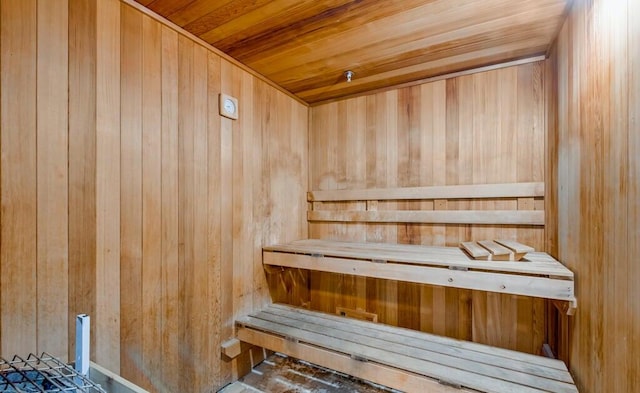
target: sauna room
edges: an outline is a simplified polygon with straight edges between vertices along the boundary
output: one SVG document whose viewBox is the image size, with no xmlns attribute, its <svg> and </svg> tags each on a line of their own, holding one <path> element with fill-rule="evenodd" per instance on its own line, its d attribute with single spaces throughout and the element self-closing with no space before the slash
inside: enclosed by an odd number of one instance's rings
<svg viewBox="0 0 640 393">
<path fill-rule="evenodd" d="M 0 0 L 0 392 L 223 393 L 258 392 L 471 392 L 640 393 L 640 0 Z"/>
</svg>

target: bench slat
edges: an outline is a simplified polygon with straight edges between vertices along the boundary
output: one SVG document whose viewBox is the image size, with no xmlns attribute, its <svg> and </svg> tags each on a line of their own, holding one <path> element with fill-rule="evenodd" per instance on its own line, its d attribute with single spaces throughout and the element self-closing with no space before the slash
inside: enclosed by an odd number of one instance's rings
<svg viewBox="0 0 640 393">
<path fill-rule="evenodd" d="M 488 260 L 490 255 L 489 251 L 484 248 L 480 246 L 475 242 L 460 242 L 460 247 L 464 249 L 472 258 L 479 260 Z"/>
<path fill-rule="evenodd" d="M 508 210 L 392 210 L 385 211 L 381 210 L 376 211 L 340 210 L 314 210 L 307 212 L 307 220 L 313 222 L 355 222 L 378 223 L 416 223 L 439 224 L 466 224 L 489 225 L 528 225 L 543 226 L 545 221 L 544 211 Z"/>
<path fill-rule="evenodd" d="M 477 393 L 477 390 L 459 389 L 444 385 L 433 379 L 401 369 L 372 362 L 368 362 L 364 368 L 363 363 L 339 352 L 333 351 L 313 345 L 302 343 L 293 343 L 280 336 L 250 328 L 240 327 L 237 328 L 237 338 L 251 344 L 278 352 L 350 375 L 382 385 L 392 387 L 408 393 Z"/>
<path fill-rule="evenodd" d="M 293 308 L 286 306 L 282 307 L 269 307 L 260 314 L 266 314 L 282 316 L 302 322 L 311 322 L 319 326 L 355 335 L 356 342 L 366 341 L 366 346 L 378 342 L 380 348 L 387 348 L 394 351 L 400 350 L 404 353 L 426 360 L 442 359 L 442 364 L 450 362 L 457 367 L 471 371 L 479 372 L 488 365 L 496 368 L 510 370 L 515 372 L 528 374 L 539 377 L 568 383 L 572 383 L 571 377 L 566 370 L 533 364 L 523 361 L 514 361 L 513 356 L 508 358 L 490 352 L 491 347 L 488 347 L 486 352 L 480 352 L 467 348 L 461 348 L 450 344 L 457 341 L 448 338 L 437 343 L 431 340 L 431 335 L 422 333 L 420 339 L 413 338 L 396 332 L 392 333 L 378 329 L 376 325 L 366 324 L 356 326 L 351 323 L 351 319 L 342 317 L 332 318 L 325 318 L 325 314 L 317 312 L 310 312 L 302 313 Z M 530 355 L 520 357 L 527 360 L 536 356 Z M 421 350 L 418 352 L 410 352 L 413 348 Z"/>
<path fill-rule="evenodd" d="M 477 261 L 470 258 L 461 250 L 457 247 L 445 247 L 384 243 L 336 241 L 315 239 L 303 239 L 284 244 L 265 246 L 262 250 L 312 255 L 319 255 L 368 260 L 382 260 L 421 265 L 429 265 L 450 267 L 452 266 L 471 269 L 477 269 L 507 273 L 533 274 L 537 275 L 550 276 L 572 280 L 574 275 L 570 270 L 546 253 L 536 252 L 527 254 L 527 261 L 519 262 L 503 262 Z"/>
<path fill-rule="evenodd" d="M 406 345 L 396 344 L 397 348 L 391 348 L 386 340 L 370 338 L 360 340 L 358 334 L 351 333 L 322 324 L 314 323 L 314 320 L 301 314 L 298 318 L 282 315 L 282 305 L 279 309 L 270 307 L 267 311 L 243 318 L 237 322 L 241 325 L 277 334 L 286 337 L 291 337 L 303 343 L 308 343 L 339 352 L 345 353 L 356 357 L 406 370 L 447 382 L 487 392 L 531 392 L 550 391 L 560 393 L 576 392 L 575 386 L 569 383 L 539 377 L 498 367 L 490 367 L 485 364 L 475 364 L 469 361 L 456 365 L 455 361 L 443 355 L 429 354 L 423 350 Z M 424 359 L 430 355 L 433 359 Z"/>
<path fill-rule="evenodd" d="M 426 340 L 431 342 L 443 344 L 455 349 L 471 351 L 494 356 L 517 362 L 555 369 L 568 373 L 567 367 L 561 360 L 542 357 L 520 352 L 467 341 L 455 339 L 405 328 L 382 324 L 375 324 L 373 325 L 369 322 L 353 319 L 349 319 L 339 316 L 312 311 L 302 308 L 298 308 L 283 304 L 272 304 L 268 307 L 275 309 L 285 309 L 301 314 L 314 315 L 331 320 L 348 320 L 349 324 L 358 329 L 374 328 L 378 331 L 385 332 L 398 336 L 411 338 L 417 340 Z"/>
<path fill-rule="evenodd" d="M 511 250 L 493 241 L 489 240 L 484 240 L 476 242 L 481 246 L 488 250 L 491 254 L 491 260 L 498 261 L 512 261 L 514 258 L 513 254 Z"/>
<path fill-rule="evenodd" d="M 263 263 L 267 265 L 281 266 L 327 272 L 410 282 L 459 288 L 529 296 L 575 302 L 573 282 L 568 280 L 475 271 L 461 271 L 428 266 L 420 266 L 392 263 L 376 263 L 362 260 L 328 257 L 321 257 L 289 253 L 265 252 L 263 256 Z"/>
<path fill-rule="evenodd" d="M 479 184 L 471 185 L 457 185 L 395 188 L 383 188 L 352 190 L 321 190 L 308 192 L 308 202 L 346 201 L 387 200 L 412 200 L 455 199 L 506 198 L 544 197 L 544 182 L 524 182 L 521 183 Z"/>
</svg>

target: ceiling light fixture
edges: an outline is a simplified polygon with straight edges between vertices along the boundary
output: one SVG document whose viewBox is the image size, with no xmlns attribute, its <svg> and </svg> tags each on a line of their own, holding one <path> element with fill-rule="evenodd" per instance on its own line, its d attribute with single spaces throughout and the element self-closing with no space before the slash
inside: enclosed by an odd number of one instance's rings
<svg viewBox="0 0 640 393">
<path fill-rule="evenodd" d="M 351 82 L 353 77 L 354 77 L 355 73 L 353 71 L 349 70 L 348 70 L 344 72 L 344 75 L 346 78 L 347 83 Z"/>
</svg>

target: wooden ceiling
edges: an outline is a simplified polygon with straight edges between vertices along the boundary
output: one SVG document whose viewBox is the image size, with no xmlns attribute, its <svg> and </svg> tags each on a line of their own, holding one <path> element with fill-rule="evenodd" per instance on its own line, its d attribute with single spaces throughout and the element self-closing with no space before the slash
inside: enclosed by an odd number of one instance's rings
<svg viewBox="0 0 640 393">
<path fill-rule="evenodd" d="M 545 54 L 556 35 L 573 0 L 188 0 L 135 0 L 255 70 L 309 103 L 318 102 L 473 68 Z M 353 81 L 348 84 L 343 74 L 347 69 L 356 72 Z"/>
</svg>

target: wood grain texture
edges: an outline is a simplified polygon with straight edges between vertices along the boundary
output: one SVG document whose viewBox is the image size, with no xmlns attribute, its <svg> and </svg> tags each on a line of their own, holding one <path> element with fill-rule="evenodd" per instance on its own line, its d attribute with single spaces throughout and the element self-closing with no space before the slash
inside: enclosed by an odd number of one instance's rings
<svg viewBox="0 0 640 393">
<path fill-rule="evenodd" d="M 115 0 L 108 0 L 97 3 L 96 54 L 96 240 L 96 312 L 94 333 L 96 337 L 96 361 L 114 372 L 120 372 L 120 226 L 120 150 L 121 125 L 120 120 L 120 74 L 121 32 L 120 3 Z"/>
<path fill-rule="evenodd" d="M 162 220 L 161 227 L 162 231 L 161 240 L 162 248 L 161 269 L 162 285 L 160 301 L 162 309 L 161 326 L 161 344 L 162 364 L 159 372 L 164 376 L 170 375 L 180 364 L 179 326 L 178 281 L 178 220 L 179 210 L 177 194 L 178 178 L 178 63 L 177 55 L 178 47 L 178 34 L 162 26 L 161 33 L 161 43 L 162 47 L 161 58 L 161 115 L 161 214 Z M 163 377 L 154 381 L 156 390 L 174 390 L 179 388 L 177 379 Z"/>
<path fill-rule="evenodd" d="M 136 366 L 142 375 L 137 384 L 151 391 L 154 380 L 158 380 L 162 363 L 162 347 L 158 345 L 162 338 L 162 304 L 157 300 L 162 298 L 162 208 L 161 204 L 162 186 L 162 66 L 162 43 L 161 26 L 147 17 L 142 17 L 142 67 L 145 71 L 142 77 L 142 140 L 142 249 L 141 305 L 142 325 L 141 363 Z"/>
<path fill-rule="evenodd" d="M 526 181 L 544 181 L 545 103 L 543 95 L 544 63 L 537 62 L 366 96 L 363 106 L 357 103 L 360 97 L 312 107 L 310 118 L 310 185 L 313 190 L 359 189 L 363 183 L 367 188 L 406 187 Z M 545 301 L 450 288 L 409 285 L 381 280 L 367 279 L 365 285 L 365 311 L 378 314 L 382 323 L 400 324 L 439 334 L 537 353 L 545 339 L 546 316 L 539 311 Z M 461 241 L 501 238 L 516 240 L 544 250 L 544 229 L 532 227 L 514 228 L 495 226 L 407 224 L 368 224 L 358 232 L 350 232 L 352 223 L 314 223 L 309 224 L 311 237 L 335 240 L 358 240 L 359 232 L 366 231 L 367 241 L 458 246 Z M 346 303 L 358 302 L 357 293 L 344 296 L 334 289 L 345 285 L 345 280 L 338 275 L 312 272 L 310 301 L 313 309 L 331 312 L 338 306 L 350 307 Z M 517 198 L 507 200 L 470 202 L 465 200 L 422 202 L 379 202 L 374 209 L 383 211 L 388 203 L 401 210 L 518 209 Z M 313 202 L 328 210 L 349 208 L 347 203 Z M 341 133 L 358 132 L 360 126 L 364 131 L 363 140 L 342 138 Z M 349 179 L 346 171 L 364 164 L 365 172 Z M 527 154 L 518 154 L 518 147 L 523 142 L 532 150 Z M 528 341 L 518 340 L 516 332 L 533 337 Z M 515 104 L 521 100 L 528 104 L 520 106 Z M 355 143 L 366 147 L 360 151 Z"/>
<path fill-rule="evenodd" d="M 142 214 L 143 210 L 142 189 L 142 110 L 143 106 L 142 91 L 142 16 L 129 7 L 120 5 L 121 21 L 121 42 L 120 125 L 122 130 L 120 140 L 120 226 L 120 291 L 121 333 L 120 342 L 124 349 L 120 354 L 120 362 L 126 378 L 133 380 L 141 380 L 140 366 L 142 363 L 142 330 L 138 328 L 142 313 L 142 251 Z"/>
<path fill-rule="evenodd" d="M 2 31 L 0 46 L 2 51 L 0 68 L 1 80 L 0 126 L 2 130 L 0 144 L 2 160 L 0 164 L 2 225 L 0 236 L 2 269 L 0 280 L 1 350 L 3 354 L 37 351 L 37 264 L 37 145 L 37 129 L 36 125 L 37 109 L 37 5 L 35 0 L 25 1 L 2 2 L 0 20 Z"/>
<path fill-rule="evenodd" d="M 480 1 L 474 0 L 438 1 L 415 0 L 381 3 L 374 1 L 331 0 L 304 2 L 288 0 L 266 1 L 228 1 L 200 0 L 187 3 L 157 0 L 145 5 L 152 10 L 252 68 L 308 102 L 316 102 L 434 76 L 546 53 L 562 22 L 570 0 L 507 3 L 503 0 Z M 342 74 L 347 68 L 356 72 L 355 80 L 347 85 Z"/>
<path fill-rule="evenodd" d="M 38 27 L 37 36 L 38 55 L 37 66 L 37 144 L 37 176 L 38 180 L 37 193 L 37 253 L 38 257 L 37 270 L 38 277 L 37 292 L 38 324 L 37 348 L 59 357 L 66 358 L 68 347 L 68 340 L 62 339 L 67 337 L 69 321 L 66 317 L 69 308 L 68 275 L 57 273 L 68 271 L 68 141 L 68 0 L 60 0 L 52 2 L 42 1 L 37 2 Z"/>
<path fill-rule="evenodd" d="M 640 377 L 636 374 L 637 360 L 633 354 L 639 350 L 638 307 L 637 270 L 638 206 L 637 116 L 638 100 L 638 32 L 636 20 L 640 15 L 640 9 L 635 1 L 604 2 L 596 1 L 576 3 L 561 31 L 552 53 L 550 68 L 555 75 L 551 88 L 557 100 L 551 102 L 550 123 L 550 173 L 557 181 L 557 186 L 553 191 L 557 212 L 549 239 L 558 257 L 576 272 L 577 295 L 581 302 L 581 309 L 566 328 L 570 338 L 568 343 L 560 343 L 581 391 L 592 392 L 605 390 L 634 391 L 640 386 Z"/>
<path fill-rule="evenodd" d="M 69 232 L 69 282 L 73 284 L 69 286 L 69 358 L 75 358 L 75 326 L 73 322 L 78 314 L 85 313 L 91 316 L 96 315 L 96 290 L 95 286 L 96 268 L 96 90 L 96 2 L 89 0 L 71 2 L 69 9 L 69 144 L 68 192 L 70 208 L 68 212 Z M 95 359 L 96 337 L 94 333 L 91 337 L 91 356 Z"/>
<path fill-rule="evenodd" d="M 252 312 L 271 301 L 261 260 L 261 246 L 306 237 L 307 146 L 308 108 L 230 61 L 223 64 L 219 54 L 122 1 L 38 1 L 0 3 L 2 23 L 1 92 L 1 212 L 0 351 L 3 356 L 47 350 L 63 357 L 73 353 L 73 316 L 86 312 L 92 316 L 92 358 L 152 392 L 213 392 L 232 380 L 232 368 L 215 349 L 233 334 L 233 322 L 240 313 Z M 223 121 L 218 114 L 218 95 L 223 90 L 238 97 L 243 115 L 239 121 Z M 306 285 L 298 285 L 294 296 L 307 299 Z M 234 370 L 243 370 L 245 359 L 241 358 Z M 243 297 L 233 299 L 234 289 Z"/>
</svg>

